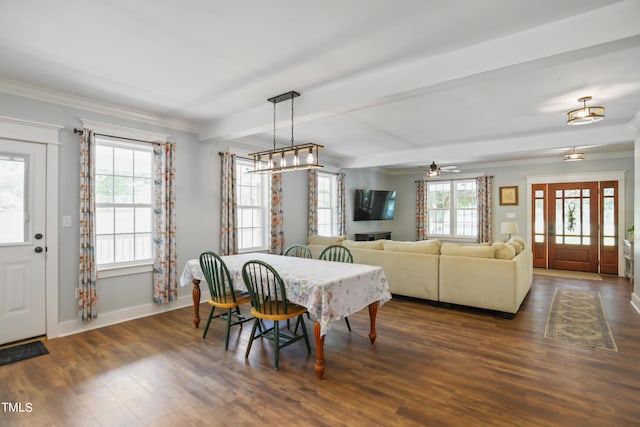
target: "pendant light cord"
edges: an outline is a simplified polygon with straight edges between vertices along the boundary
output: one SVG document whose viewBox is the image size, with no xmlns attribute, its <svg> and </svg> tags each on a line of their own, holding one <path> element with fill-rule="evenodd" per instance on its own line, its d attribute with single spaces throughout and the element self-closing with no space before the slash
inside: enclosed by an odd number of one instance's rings
<svg viewBox="0 0 640 427">
<path fill-rule="evenodd" d="M 293 147 L 294 143 L 294 98 L 292 94 L 291 101 L 291 144 Z"/>
</svg>

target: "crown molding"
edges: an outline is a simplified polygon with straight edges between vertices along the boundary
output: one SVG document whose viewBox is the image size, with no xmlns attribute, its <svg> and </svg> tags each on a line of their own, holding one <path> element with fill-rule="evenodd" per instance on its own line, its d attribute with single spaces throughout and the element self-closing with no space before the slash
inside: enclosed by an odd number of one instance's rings
<svg viewBox="0 0 640 427">
<path fill-rule="evenodd" d="M 122 126 L 106 123 L 83 119 L 80 119 L 84 127 L 94 131 L 94 132 L 111 136 L 125 138 L 132 138 L 152 142 L 159 141 L 164 142 L 168 141 L 171 135 Z"/>
<path fill-rule="evenodd" d="M 184 131 L 193 133 L 197 133 L 197 126 L 193 123 L 177 119 L 164 117 L 152 114 L 144 111 L 132 109 L 118 105 L 108 103 L 40 87 L 6 79 L 0 78 L 0 92 L 25 97 L 78 109 L 89 111 L 143 123 L 154 126 Z"/>
</svg>

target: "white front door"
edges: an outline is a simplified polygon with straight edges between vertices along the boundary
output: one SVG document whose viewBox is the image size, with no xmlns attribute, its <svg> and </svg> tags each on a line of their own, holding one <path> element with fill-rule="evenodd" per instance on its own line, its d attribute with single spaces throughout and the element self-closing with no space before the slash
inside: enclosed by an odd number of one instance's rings
<svg viewBox="0 0 640 427">
<path fill-rule="evenodd" d="M 45 228 L 46 198 L 46 145 L 0 139 L 0 344 L 46 334 L 45 291 L 46 235 Z"/>
</svg>

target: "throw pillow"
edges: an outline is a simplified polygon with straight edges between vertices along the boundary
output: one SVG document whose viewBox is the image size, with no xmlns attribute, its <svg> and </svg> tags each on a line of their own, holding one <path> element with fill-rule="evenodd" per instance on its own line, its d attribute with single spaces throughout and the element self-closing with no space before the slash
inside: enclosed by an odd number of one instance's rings
<svg viewBox="0 0 640 427">
<path fill-rule="evenodd" d="M 519 236 L 512 236 L 509 241 L 510 242 L 515 242 L 519 243 L 522 247 L 522 249 L 525 249 L 526 247 L 525 241 Z"/>
<path fill-rule="evenodd" d="M 521 253 L 523 249 L 521 245 L 519 243 L 515 242 L 508 242 L 508 244 L 514 248 L 516 255 L 520 254 Z"/>
<path fill-rule="evenodd" d="M 414 241 L 416 242 L 408 241 L 395 241 L 387 240 L 382 243 L 385 251 L 405 252 L 416 253 L 421 253 L 435 255 L 440 255 L 440 241 L 436 239 L 434 240 Z"/>
<path fill-rule="evenodd" d="M 494 250 L 493 246 L 464 246 L 452 243 L 444 242 L 441 247 L 441 255 L 447 255 L 462 256 L 482 258 L 494 258 Z"/>
<path fill-rule="evenodd" d="M 384 249 L 383 243 L 387 240 L 363 241 L 355 241 L 347 239 L 342 242 L 342 245 L 348 248 L 380 250 Z"/>
<path fill-rule="evenodd" d="M 497 242 L 492 245 L 494 249 L 494 257 L 497 259 L 510 260 L 514 258 L 516 254 L 515 249 L 511 246 L 505 243 Z"/>
</svg>

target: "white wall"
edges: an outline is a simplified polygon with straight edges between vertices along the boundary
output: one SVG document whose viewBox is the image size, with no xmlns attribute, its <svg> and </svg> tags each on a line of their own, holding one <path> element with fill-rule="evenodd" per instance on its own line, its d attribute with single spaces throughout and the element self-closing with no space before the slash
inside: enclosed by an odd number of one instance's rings
<svg viewBox="0 0 640 427">
<path fill-rule="evenodd" d="M 214 190 L 210 185 L 213 176 L 220 176 L 209 163 L 208 146 L 199 143 L 196 134 L 148 125 L 74 108 L 6 94 L 0 93 L 0 116 L 65 126 L 60 133 L 59 168 L 60 172 L 59 191 L 59 218 L 71 215 L 73 227 L 69 228 L 58 226 L 59 248 L 48 247 L 49 251 L 58 250 L 59 268 L 58 299 L 59 305 L 58 318 L 60 322 L 78 322 L 75 294 L 75 289 L 78 285 L 79 265 L 79 233 L 78 224 L 79 202 L 79 136 L 73 133 L 73 129 L 82 127 L 80 119 L 92 120 L 151 131 L 170 134 L 177 147 L 177 237 L 178 267 L 180 271 L 187 259 L 197 256 L 202 248 L 217 240 L 214 234 L 216 230 L 212 223 L 204 219 L 217 214 L 217 205 L 214 201 Z M 123 277 L 99 279 L 99 318 L 110 312 L 117 312 L 152 303 L 152 285 L 151 272 Z M 192 290 L 188 287 L 179 289 L 179 296 L 189 296 Z"/>
</svg>

